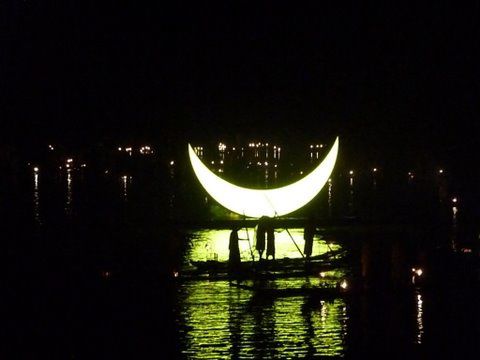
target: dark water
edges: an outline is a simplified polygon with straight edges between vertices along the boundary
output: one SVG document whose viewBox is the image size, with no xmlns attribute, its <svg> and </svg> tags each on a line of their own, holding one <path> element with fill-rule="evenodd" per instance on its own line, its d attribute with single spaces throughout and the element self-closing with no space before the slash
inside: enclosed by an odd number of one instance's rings
<svg viewBox="0 0 480 360">
<path fill-rule="evenodd" d="M 390 186 L 386 179 L 358 178 L 334 178 L 309 208 L 321 221 L 321 230 L 313 251 L 324 252 L 326 244 L 347 250 L 348 260 L 339 275 L 349 274 L 353 285 L 360 282 L 366 290 L 351 292 L 348 296 L 331 299 L 312 298 L 306 295 L 271 298 L 233 287 L 223 280 L 182 281 L 172 275 L 181 272 L 193 257 L 207 259 L 226 257 L 221 239 L 229 232 L 197 226 L 222 213 L 193 182 L 179 181 L 176 174 L 94 174 L 85 169 L 70 172 L 26 173 L 2 185 L 2 235 L 7 261 L 2 311 L 4 345 L 0 348 L 2 358 L 59 358 L 63 359 L 126 358 L 296 358 L 329 357 L 363 358 L 379 355 L 397 358 L 475 357 L 478 347 L 480 321 L 476 247 L 472 246 L 471 225 L 461 221 L 462 208 L 443 199 L 435 184 L 421 186 L 398 180 Z M 307 283 L 318 284 L 321 278 L 279 279 L 277 287 L 298 287 Z M 411 283 L 411 268 L 415 266 L 424 268 L 424 280 L 415 288 Z M 285 242 L 281 250 L 290 255 L 293 246 Z M 472 253 L 462 253 L 464 247 L 472 248 Z M 293 235 L 301 242 L 301 230 Z"/>
</svg>

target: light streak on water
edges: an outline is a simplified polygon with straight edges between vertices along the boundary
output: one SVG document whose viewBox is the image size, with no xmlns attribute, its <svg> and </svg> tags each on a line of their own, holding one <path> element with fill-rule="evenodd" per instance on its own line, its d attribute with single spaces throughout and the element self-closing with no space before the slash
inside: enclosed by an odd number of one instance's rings
<svg viewBox="0 0 480 360">
<path fill-rule="evenodd" d="M 65 212 L 67 215 L 71 215 L 72 211 L 72 203 L 73 199 L 72 192 L 72 178 L 71 169 L 67 169 L 67 186 L 65 204 Z"/>
<path fill-rule="evenodd" d="M 354 188 L 354 182 L 353 177 L 350 177 L 349 184 L 349 194 L 348 209 L 350 214 L 353 214 L 354 212 L 354 193 L 355 195 Z"/>
<path fill-rule="evenodd" d="M 128 196 L 130 185 L 132 181 L 132 176 L 123 175 L 121 179 L 122 179 L 122 193 L 124 201 L 127 202 L 128 200 Z"/>
<path fill-rule="evenodd" d="M 457 218 L 458 208 L 455 206 L 453 206 L 452 209 L 452 218 L 451 237 L 451 244 L 452 250 L 454 250 L 455 251 L 457 247 L 457 239 L 458 229 Z"/>
<path fill-rule="evenodd" d="M 332 181 L 330 178 L 328 181 L 328 209 L 329 217 L 333 216 L 332 215 L 332 194 L 333 186 Z"/>
<path fill-rule="evenodd" d="M 41 225 L 40 210 L 40 204 L 39 183 L 39 175 L 36 171 L 34 174 L 34 183 L 33 200 L 33 204 L 34 216 L 35 222 L 39 225 Z"/>
<path fill-rule="evenodd" d="M 423 316 L 423 303 L 422 296 L 419 292 L 416 295 L 416 319 L 417 329 L 415 343 L 420 344 L 422 343 L 424 333 Z"/>
</svg>

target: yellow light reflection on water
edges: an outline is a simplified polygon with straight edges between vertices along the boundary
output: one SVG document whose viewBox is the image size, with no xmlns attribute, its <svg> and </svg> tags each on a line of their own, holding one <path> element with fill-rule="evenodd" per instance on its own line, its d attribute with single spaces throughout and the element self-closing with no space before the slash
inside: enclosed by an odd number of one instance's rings
<svg viewBox="0 0 480 360">
<path fill-rule="evenodd" d="M 328 211 L 330 218 L 332 215 L 332 192 L 333 186 L 331 178 L 328 181 Z"/>
<path fill-rule="evenodd" d="M 342 355 L 344 348 L 344 339 L 346 332 L 346 322 L 345 303 L 343 299 L 339 298 L 331 302 L 325 301 L 320 301 L 315 305 L 308 307 L 304 305 L 305 298 L 300 297 L 296 298 L 280 298 L 275 301 L 275 315 L 276 335 L 275 342 L 279 344 L 278 352 L 287 358 L 319 356 L 338 356 Z"/>
<path fill-rule="evenodd" d="M 132 182 L 132 176 L 124 175 L 121 177 L 122 183 L 122 189 L 123 197 L 124 201 L 128 201 L 129 184 Z"/>
<path fill-rule="evenodd" d="M 72 194 L 72 177 L 71 170 L 67 168 L 67 185 L 65 201 L 65 211 L 67 215 L 71 215 L 72 211 L 72 203 L 73 199 Z"/>
<path fill-rule="evenodd" d="M 212 359 L 223 358 L 288 358 L 320 356 L 342 356 L 344 352 L 344 340 L 347 329 L 346 325 L 347 317 L 346 305 L 343 299 L 339 298 L 331 302 L 319 301 L 312 303 L 307 297 L 301 296 L 274 299 L 270 298 L 259 298 L 249 291 L 232 287 L 225 281 L 196 281 L 183 283 L 179 291 L 178 323 L 183 354 L 190 358 Z"/>
<path fill-rule="evenodd" d="M 34 175 L 34 185 L 33 198 L 34 218 L 37 224 L 41 225 L 40 210 L 40 202 L 39 181 L 39 175 L 37 169 Z"/>
<path fill-rule="evenodd" d="M 187 250 L 186 259 L 190 261 L 205 261 L 210 260 L 227 261 L 229 257 L 229 243 L 230 229 L 209 229 L 190 232 L 191 240 L 191 247 Z M 275 238 L 276 259 L 289 258 L 300 258 L 301 256 L 286 230 L 276 229 Z M 238 235 L 240 239 L 239 244 L 241 259 L 243 261 L 251 261 L 249 242 L 255 255 L 255 259 L 258 259 L 258 255 L 254 249 L 254 228 L 248 228 L 248 235 L 246 228 L 238 230 Z M 315 235 L 313 246 L 312 256 L 320 255 L 330 251 L 326 242 L 318 235 Z M 303 229 L 299 228 L 289 229 L 290 233 L 302 251 L 304 247 Z M 340 246 L 336 244 L 330 244 L 330 248 L 334 251 L 340 249 Z"/>
<path fill-rule="evenodd" d="M 420 293 L 417 293 L 416 296 L 417 299 L 416 304 L 416 312 L 417 310 L 416 317 L 417 329 L 415 342 L 418 344 L 421 344 L 423 339 L 424 330 L 423 319 L 423 302 L 422 297 Z"/>
</svg>

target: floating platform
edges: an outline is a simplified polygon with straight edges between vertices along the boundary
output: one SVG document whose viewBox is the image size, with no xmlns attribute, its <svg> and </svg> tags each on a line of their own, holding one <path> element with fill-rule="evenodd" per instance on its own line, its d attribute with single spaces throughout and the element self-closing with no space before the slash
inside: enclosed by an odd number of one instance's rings
<svg viewBox="0 0 480 360">
<path fill-rule="evenodd" d="M 339 250 L 337 251 L 330 251 L 324 254 L 312 257 L 308 260 L 304 258 L 287 258 L 271 260 L 251 261 L 243 262 L 238 265 L 234 269 L 230 267 L 228 262 L 222 262 L 213 260 L 205 261 L 192 261 L 190 267 L 181 271 L 178 278 L 185 280 L 206 279 L 269 279 L 295 277 L 318 276 L 322 272 L 331 271 L 346 266 L 346 254 L 345 250 Z"/>
</svg>

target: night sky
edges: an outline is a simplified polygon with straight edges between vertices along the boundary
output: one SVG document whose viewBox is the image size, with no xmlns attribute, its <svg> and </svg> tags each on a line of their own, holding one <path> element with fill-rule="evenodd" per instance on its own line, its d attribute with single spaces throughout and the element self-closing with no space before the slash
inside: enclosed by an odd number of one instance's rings
<svg viewBox="0 0 480 360">
<path fill-rule="evenodd" d="M 252 137 L 290 141 L 330 140 L 338 133 L 352 149 L 362 148 L 368 154 L 383 154 L 427 152 L 440 156 L 466 154 L 474 148 L 479 128 L 479 4 L 450 6 L 430 3 L 420 7 L 358 4 L 354 6 L 327 5 L 322 2 L 284 5 L 278 2 L 201 2 L 191 3 L 136 2 L 128 7 L 112 1 L 53 1 L 4 1 L 1 9 L 0 102 L 1 130 L 3 141 L 24 143 L 50 141 L 77 144 L 102 141 L 111 142 L 137 140 L 159 141 L 176 138 L 179 142 L 214 139 L 248 140 Z"/>
</svg>

